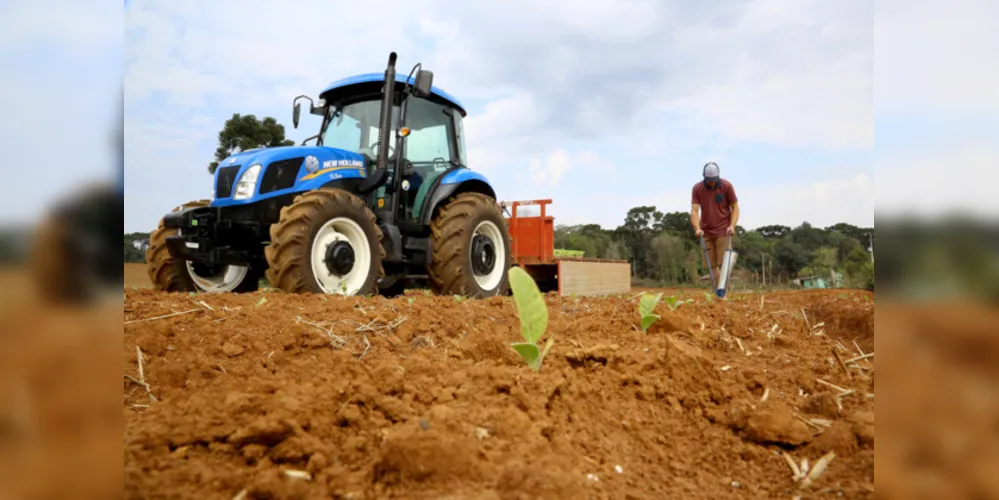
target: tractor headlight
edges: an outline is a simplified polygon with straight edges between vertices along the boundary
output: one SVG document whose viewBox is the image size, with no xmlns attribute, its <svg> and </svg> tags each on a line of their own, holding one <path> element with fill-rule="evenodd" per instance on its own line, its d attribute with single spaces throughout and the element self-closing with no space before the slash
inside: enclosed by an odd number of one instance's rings
<svg viewBox="0 0 999 500">
<path fill-rule="evenodd" d="M 257 164 L 250 167 L 241 175 L 236 185 L 235 192 L 233 199 L 238 200 L 247 199 L 252 197 L 256 187 L 257 182 L 261 169 L 261 165 Z"/>
</svg>

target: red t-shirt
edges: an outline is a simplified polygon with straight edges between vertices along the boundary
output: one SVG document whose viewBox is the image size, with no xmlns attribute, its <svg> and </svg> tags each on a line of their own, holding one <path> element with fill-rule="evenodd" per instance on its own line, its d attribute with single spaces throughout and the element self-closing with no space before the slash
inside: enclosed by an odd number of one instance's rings
<svg viewBox="0 0 999 500">
<path fill-rule="evenodd" d="M 724 236 L 731 220 L 731 205 L 737 203 L 738 199 L 732 184 L 724 179 L 720 180 L 721 185 L 712 190 L 708 189 L 702 181 L 695 184 L 692 191 L 692 204 L 700 204 L 700 226 L 706 237 L 715 237 Z"/>
</svg>

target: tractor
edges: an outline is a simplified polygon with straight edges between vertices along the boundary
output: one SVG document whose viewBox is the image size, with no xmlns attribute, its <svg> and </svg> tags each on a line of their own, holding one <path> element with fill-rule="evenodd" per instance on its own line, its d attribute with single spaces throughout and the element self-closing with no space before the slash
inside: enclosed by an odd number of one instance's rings
<svg viewBox="0 0 999 500">
<path fill-rule="evenodd" d="M 469 169 L 462 121 L 467 112 L 456 98 L 433 85 L 433 73 L 416 64 L 405 79 L 395 73 L 396 54 L 392 52 L 384 73 L 360 74 L 331 83 L 315 100 L 303 95 L 292 100 L 293 126 L 298 129 L 302 100 L 308 101 L 310 113 L 323 118 L 318 133 L 296 146 L 282 146 L 237 152 L 209 170 L 215 180 L 213 198 L 185 203 L 164 216 L 150 238 L 147 254 L 148 273 L 156 290 L 242 293 L 257 290 L 261 277 L 283 292 L 355 295 L 396 295 L 413 281 L 425 281 L 434 293 L 478 297 L 505 295 L 509 290 L 507 272 L 512 262 L 510 233 L 494 190 L 483 175 Z"/>
</svg>

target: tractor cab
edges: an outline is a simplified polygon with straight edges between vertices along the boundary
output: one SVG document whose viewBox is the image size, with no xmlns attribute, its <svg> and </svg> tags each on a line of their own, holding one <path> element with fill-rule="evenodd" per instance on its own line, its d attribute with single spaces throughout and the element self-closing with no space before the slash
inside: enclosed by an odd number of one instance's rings
<svg viewBox="0 0 999 500">
<path fill-rule="evenodd" d="M 431 84 L 432 74 L 420 69 L 415 79 L 396 75 L 394 88 L 391 94 L 391 109 L 388 127 L 382 135 L 381 119 L 382 105 L 386 96 L 383 92 L 385 77 L 382 73 L 370 73 L 346 78 L 332 83 L 320 95 L 318 107 L 313 106 L 310 112 L 323 117 L 319 133 L 307 140 L 315 139 L 317 146 L 341 149 L 365 156 L 366 175 L 377 176 L 378 160 L 382 142 L 386 144 L 385 181 L 367 196 L 368 203 L 381 219 L 418 226 L 430 210 L 428 194 L 443 175 L 468 165 L 462 122 L 467 113 L 458 100 Z M 294 124 L 297 128 L 300 108 L 296 98 L 293 112 Z M 419 89 L 422 84 L 429 90 Z"/>
</svg>

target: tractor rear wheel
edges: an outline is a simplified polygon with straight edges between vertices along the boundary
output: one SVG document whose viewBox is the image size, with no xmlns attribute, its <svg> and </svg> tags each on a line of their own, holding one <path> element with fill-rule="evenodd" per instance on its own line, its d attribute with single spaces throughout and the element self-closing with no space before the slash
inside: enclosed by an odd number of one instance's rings
<svg viewBox="0 0 999 500">
<path fill-rule="evenodd" d="M 200 291 L 210 293 L 243 293 L 256 291 L 259 286 L 259 273 L 248 266 L 214 265 L 196 263 L 172 257 L 166 245 L 167 237 L 181 234 L 179 229 L 165 228 L 162 219 L 157 229 L 151 233 L 148 248 L 146 252 L 147 272 L 155 289 L 168 292 L 179 292 Z M 173 209 L 173 212 L 210 205 L 208 200 L 199 200 L 186 203 Z"/>
<path fill-rule="evenodd" d="M 292 204 L 281 209 L 280 220 L 270 227 L 271 242 L 264 250 L 269 266 L 266 275 L 272 285 L 288 293 L 321 293 L 351 295 L 364 295 L 376 293 L 379 278 L 383 275 L 382 262 L 386 255 L 381 242 L 382 236 L 374 214 L 359 197 L 340 189 L 325 188 L 298 195 Z"/>
<path fill-rule="evenodd" d="M 477 298 L 505 295 L 509 287 L 507 274 L 512 262 L 511 243 L 506 221 L 498 204 L 490 197 L 477 193 L 462 193 L 449 201 L 440 211 L 431 223 L 431 234 L 433 250 L 432 263 L 428 272 L 431 289 L 440 294 L 459 295 Z"/>
</svg>

